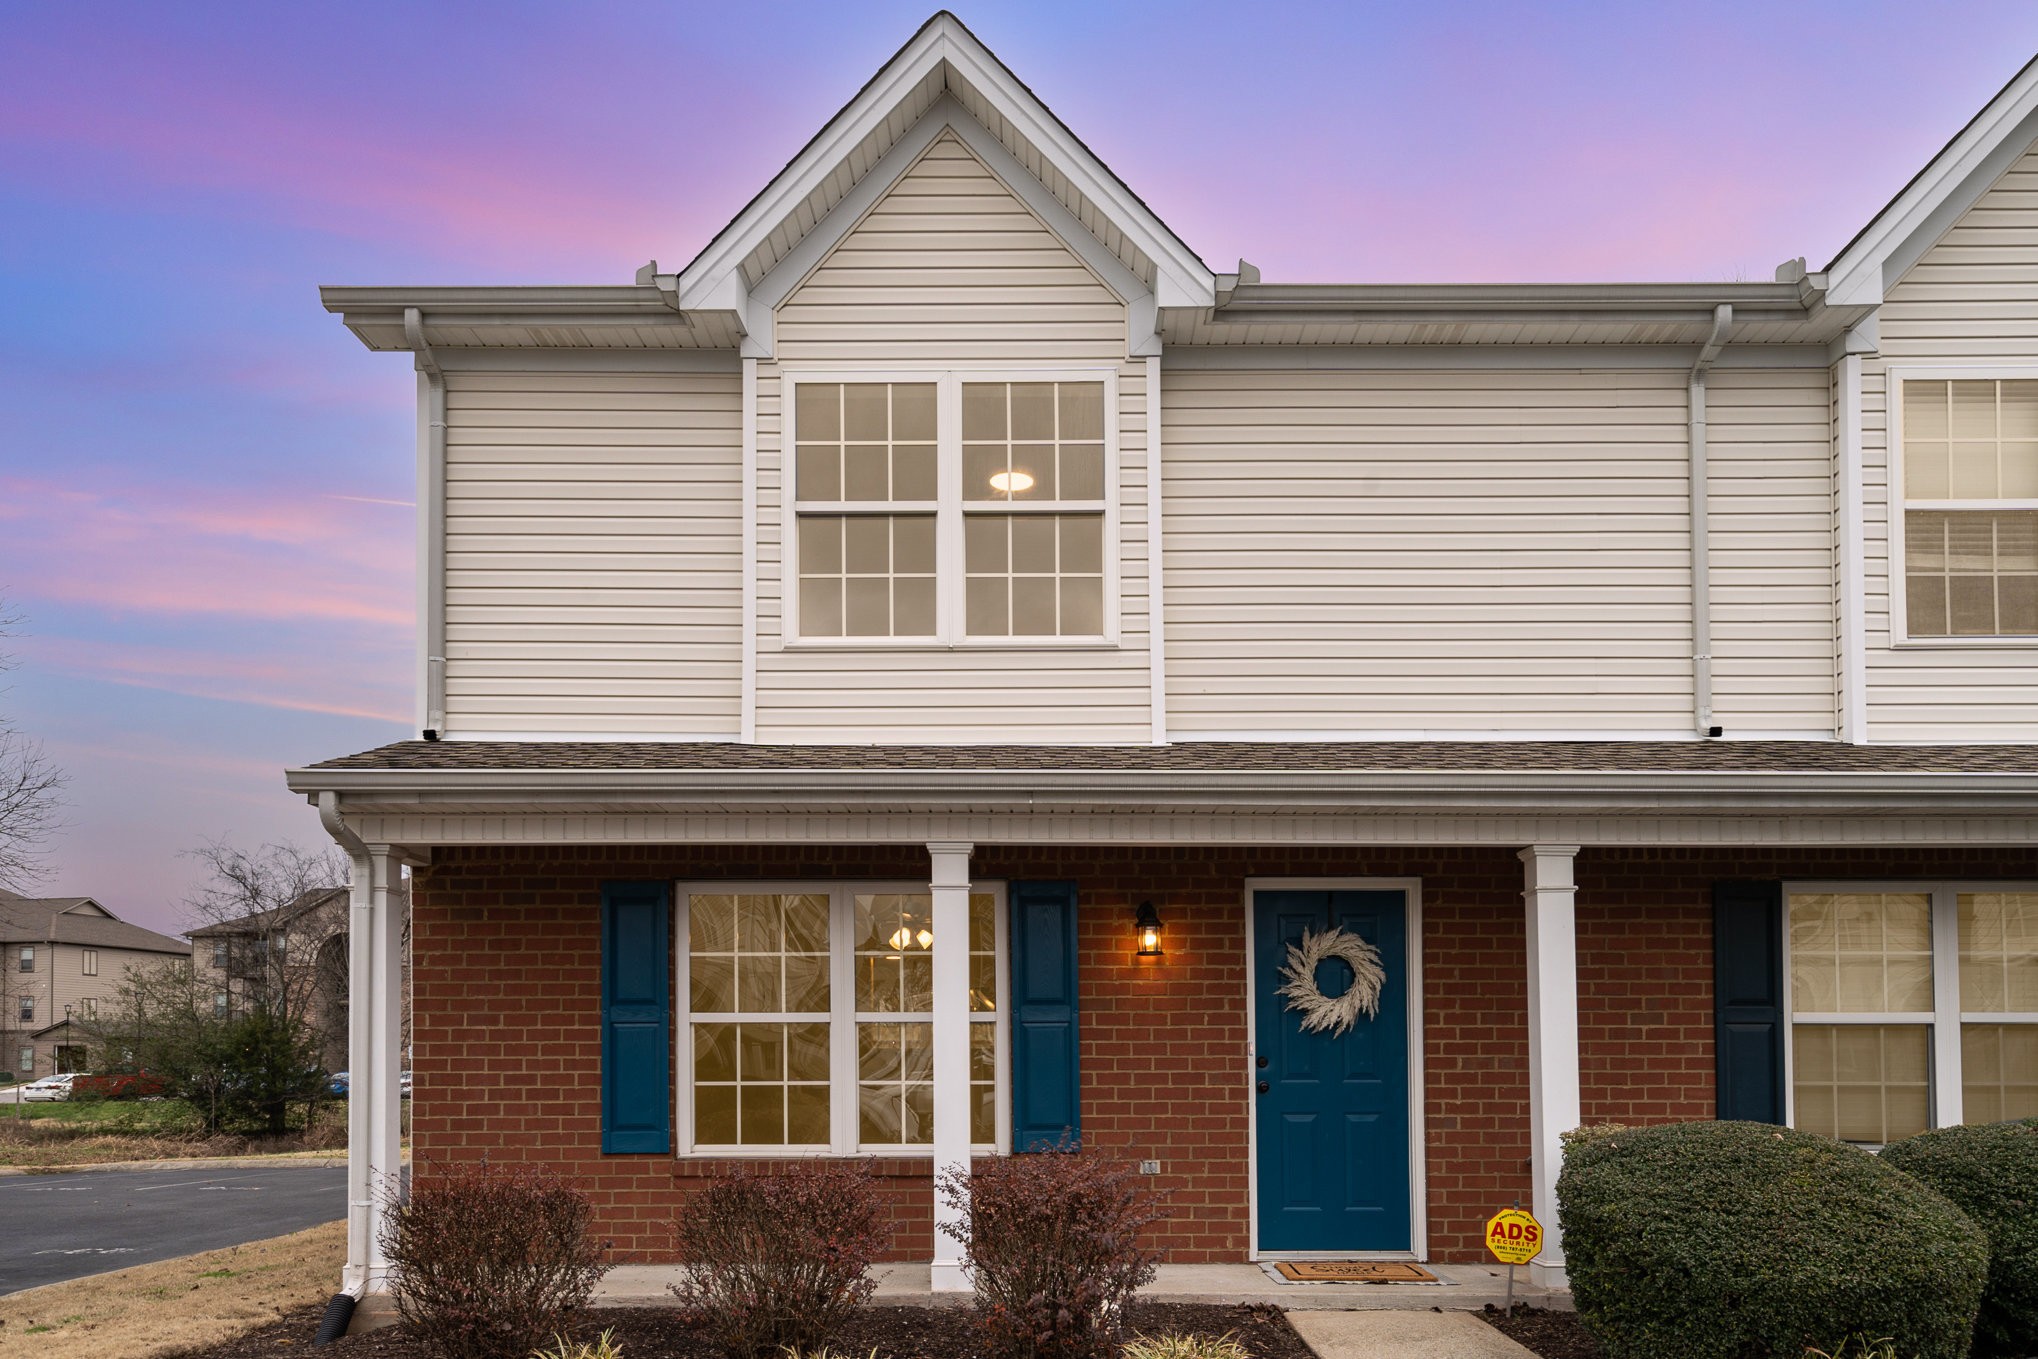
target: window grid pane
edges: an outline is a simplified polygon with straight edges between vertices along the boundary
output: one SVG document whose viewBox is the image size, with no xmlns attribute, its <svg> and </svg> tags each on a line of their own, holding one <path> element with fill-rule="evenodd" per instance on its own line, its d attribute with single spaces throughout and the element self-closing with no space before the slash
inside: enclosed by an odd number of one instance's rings
<svg viewBox="0 0 2038 1359">
<path fill-rule="evenodd" d="M 1962 1027 L 1962 1078 L 1964 1122 L 1987 1123 L 2016 1119 L 2038 1118 L 2038 1024 L 1969 1024 Z"/>
<path fill-rule="evenodd" d="M 1959 893 L 1957 901 L 1959 952 L 1960 1007 L 1963 1012 L 2001 1013 L 2038 1012 L 2038 892 Z"/>
<path fill-rule="evenodd" d="M 962 390 L 963 496 L 968 502 L 1097 501 L 1104 499 L 1104 384 L 1097 382 L 964 383 Z"/>
<path fill-rule="evenodd" d="M 937 384 L 862 383 L 842 384 L 803 383 L 795 385 L 795 494 L 801 502 L 931 502 L 937 498 L 936 420 Z"/>
<path fill-rule="evenodd" d="M 1097 636 L 1103 633 L 1102 516 L 1098 514 L 972 514 L 965 520 L 966 626 L 970 636 Z"/>
<path fill-rule="evenodd" d="M 1798 1013 L 1920 1013 L 1934 1010 L 1930 893 L 1792 893 L 1789 903 L 1792 1009 Z"/>
<path fill-rule="evenodd" d="M 1931 501 L 2038 501 L 2038 380 L 1955 379 L 1905 381 L 1903 393 L 1904 492 L 1919 507 L 1905 509 L 1905 594 L 1908 634 L 1915 637 L 2038 636 L 2038 512 L 2006 505 L 2002 510 L 1932 508 Z"/>
<path fill-rule="evenodd" d="M 1929 1028 L 1923 1025 L 1834 1025 L 1798 1024 L 1793 1033 L 1795 1123 L 1798 1128 L 1844 1141 L 1883 1144 L 1924 1131 L 1930 1124 Z"/>
<path fill-rule="evenodd" d="M 689 1009 L 692 1016 L 725 1015 L 731 1019 L 692 1023 L 695 1142 L 702 1145 L 825 1146 L 829 1141 L 829 1042 L 830 982 L 829 897 L 824 893 L 776 894 L 733 893 L 693 895 L 688 909 Z M 803 1021 L 735 1021 L 737 1015 L 812 1015 Z"/>
<path fill-rule="evenodd" d="M 932 637 L 936 631 L 936 576 L 935 515 L 802 515 L 798 521 L 799 583 L 799 631 L 806 637 Z"/>
</svg>

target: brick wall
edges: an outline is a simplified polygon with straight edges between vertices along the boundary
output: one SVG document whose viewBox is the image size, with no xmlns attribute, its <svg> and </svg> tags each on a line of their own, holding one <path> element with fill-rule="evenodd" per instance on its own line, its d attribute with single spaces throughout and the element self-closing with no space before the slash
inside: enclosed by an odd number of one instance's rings
<svg viewBox="0 0 2038 1359">
<path fill-rule="evenodd" d="M 1414 877 L 1423 880 L 1427 1153 L 1431 1258 L 1445 1261 L 1479 1259 L 1479 1224 L 1497 1207 L 1529 1194 L 1525 956 L 1520 864 L 1509 849 L 980 848 L 972 866 L 982 879 L 1069 878 L 1080 882 L 1082 1116 L 1088 1139 L 1161 1164 L 1174 1215 L 1165 1230 L 1174 1261 L 1242 1260 L 1249 1245 L 1249 1100 L 1243 883 L 1249 877 Z M 478 1156 L 545 1161 L 571 1173 L 593 1193 L 620 1258 L 659 1258 L 669 1250 L 668 1226 L 690 1183 L 712 1166 L 668 1157 L 599 1155 L 598 884 L 605 879 L 917 878 L 927 865 L 919 847 L 694 846 L 667 850 L 447 850 L 418 879 L 413 932 L 416 1013 L 414 1141 L 419 1162 Z M 1903 853 L 1585 850 L 1578 862 L 1581 1077 L 1585 1119 L 1634 1123 L 1711 1117 L 1713 1111 L 1710 885 L 1720 877 L 2038 877 L 2038 854 L 1961 852 Z M 894 1213 L 894 1256 L 925 1259 L 932 1247 L 931 1194 L 924 1161 L 898 1157 L 878 1164 Z M 1149 897 L 1162 909 L 1167 957 L 1157 966 L 1132 959 L 1132 907 Z"/>
</svg>

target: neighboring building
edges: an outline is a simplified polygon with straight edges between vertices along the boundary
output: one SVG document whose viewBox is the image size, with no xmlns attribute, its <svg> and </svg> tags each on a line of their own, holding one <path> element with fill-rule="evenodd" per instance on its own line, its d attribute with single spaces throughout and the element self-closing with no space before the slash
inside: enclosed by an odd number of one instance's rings
<svg viewBox="0 0 2038 1359">
<path fill-rule="evenodd" d="M 190 944 L 125 922 L 90 897 L 36 899 L 0 890 L 0 1070 L 12 1070 L 19 1079 L 88 1068 L 93 1057 L 83 1034 L 74 1035 L 69 1022 L 89 1023 L 115 1004 L 125 971 L 190 958 Z"/>
<path fill-rule="evenodd" d="M 305 1024 L 317 1039 L 326 1070 L 345 1070 L 348 992 L 347 935 L 349 898 L 346 886 L 305 891 L 289 904 L 191 929 L 194 967 L 202 995 L 209 993 L 216 1016 L 243 1016 L 261 1005 L 277 1009 Z"/>
<path fill-rule="evenodd" d="M 1928 1126 L 2038 1111 L 2038 75 L 2028 67 L 1822 272 L 1788 264 L 1773 282 L 1555 285 L 1296 285 L 1211 269 L 951 15 L 931 21 L 686 268 L 615 287 L 329 288 L 325 302 L 370 349 L 413 353 L 419 374 L 422 566 L 418 739 L 290 772 L 355 863 L 351 1286 L 376 1287 L 374 1182 L 398 1167 L 400 865 L 415 864 L 416 1156 L 539 1160 L 577 1176 L 620 1256 L 659 1258 L 689 1180 L 752 1156 L 873 1155 L 896 1208 L 898 1250 L 962 1285 L 930 1171 L 1074 1130 L 1161 1166 L 1171 1259 L 1212 1262 L 1313 1253 L 1479 1260 L 1484 1218 L 1519 1197 L 1552 1228 L 1560 1133 L 1582 1122 L 1752 1117 L 1875 1144 Z M 1306 1033 L 1278 994 L 1287 947 L 1335 925 L 1378 950 L 1382 1000 L 1346 1034 Z M 1354 970 L 1328 961 L 1314 979 L 1335 994 Z M 1538 1276 L 1562 1278 L 1555 1232 Z"/>
</svg>

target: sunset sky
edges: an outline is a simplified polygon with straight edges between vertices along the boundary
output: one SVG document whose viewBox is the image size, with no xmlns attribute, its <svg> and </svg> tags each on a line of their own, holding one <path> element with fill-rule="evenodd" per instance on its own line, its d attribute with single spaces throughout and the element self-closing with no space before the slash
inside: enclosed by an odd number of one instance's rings
<svg viewBox="0 0 2038 1359">
<path fill-rule="evenodd" d="M 283 789 L 282 769 L 411 735 L 413 383 L 406 357 L 369 354 L 317 303 L 318 284 L 625 283 L 647 258 L 683 265 L 928 16 L 926 3 L 110 4 L 0 0 L 0 600 L 22 617 L 0 711 L 70 773 L 69 805 L 45 893 L 94 896 L 137 923 L 176 929 L 196 868 L 182 853 L 205 839 L 321 841 L 315 816 Z M 1797 254 L 1819 268 L 2038 48 L 2038 4 L 2000 3 L 1471 4 L 1123 4 L 963 5 L 959 15 L 1215 269 L 1246 256 L 1269 281 L 1755 280 Z"/>
</svg>

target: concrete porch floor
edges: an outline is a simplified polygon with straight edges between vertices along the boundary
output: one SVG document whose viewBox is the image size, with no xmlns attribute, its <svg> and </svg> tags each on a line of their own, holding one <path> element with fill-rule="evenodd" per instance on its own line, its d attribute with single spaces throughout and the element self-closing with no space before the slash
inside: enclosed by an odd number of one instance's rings
<svg viewBox="0 0 2038 1359">
<path fill-rule="evenodd" d="M 1476 1310 L 1487 1304 L 1502 1305 L 1506 1294 L 1506 1268 L 1486 1265 L 1425 1265 L 1439 1283 L 1289 1283 L 1257 1264 L 1239 1264 L 1161 1265 L 1156 1280 L 1138 1295 L 1167 1302 L 1216 1304 L 1269 1303 L 1287 1310 Z M 675 1269 L 664 1265 L 623 1265 L 612 1268 L 595 1290 L 595 1307 L 662 1306 L 673 1301 L 665 1286 L 675 1278 Z M 878 1265 L 878 1288 L 873 1301 L 880 1304 L 961 1305 L 969 1302 L 969 1293 L 932 1293 L 927 1264 Z M 1571 1310 L 1569 1291 L 1532 1286 L 1526 1268 L 1516 1271 L 1515 1301 L 1558 1310 Z"/>
</svg>

